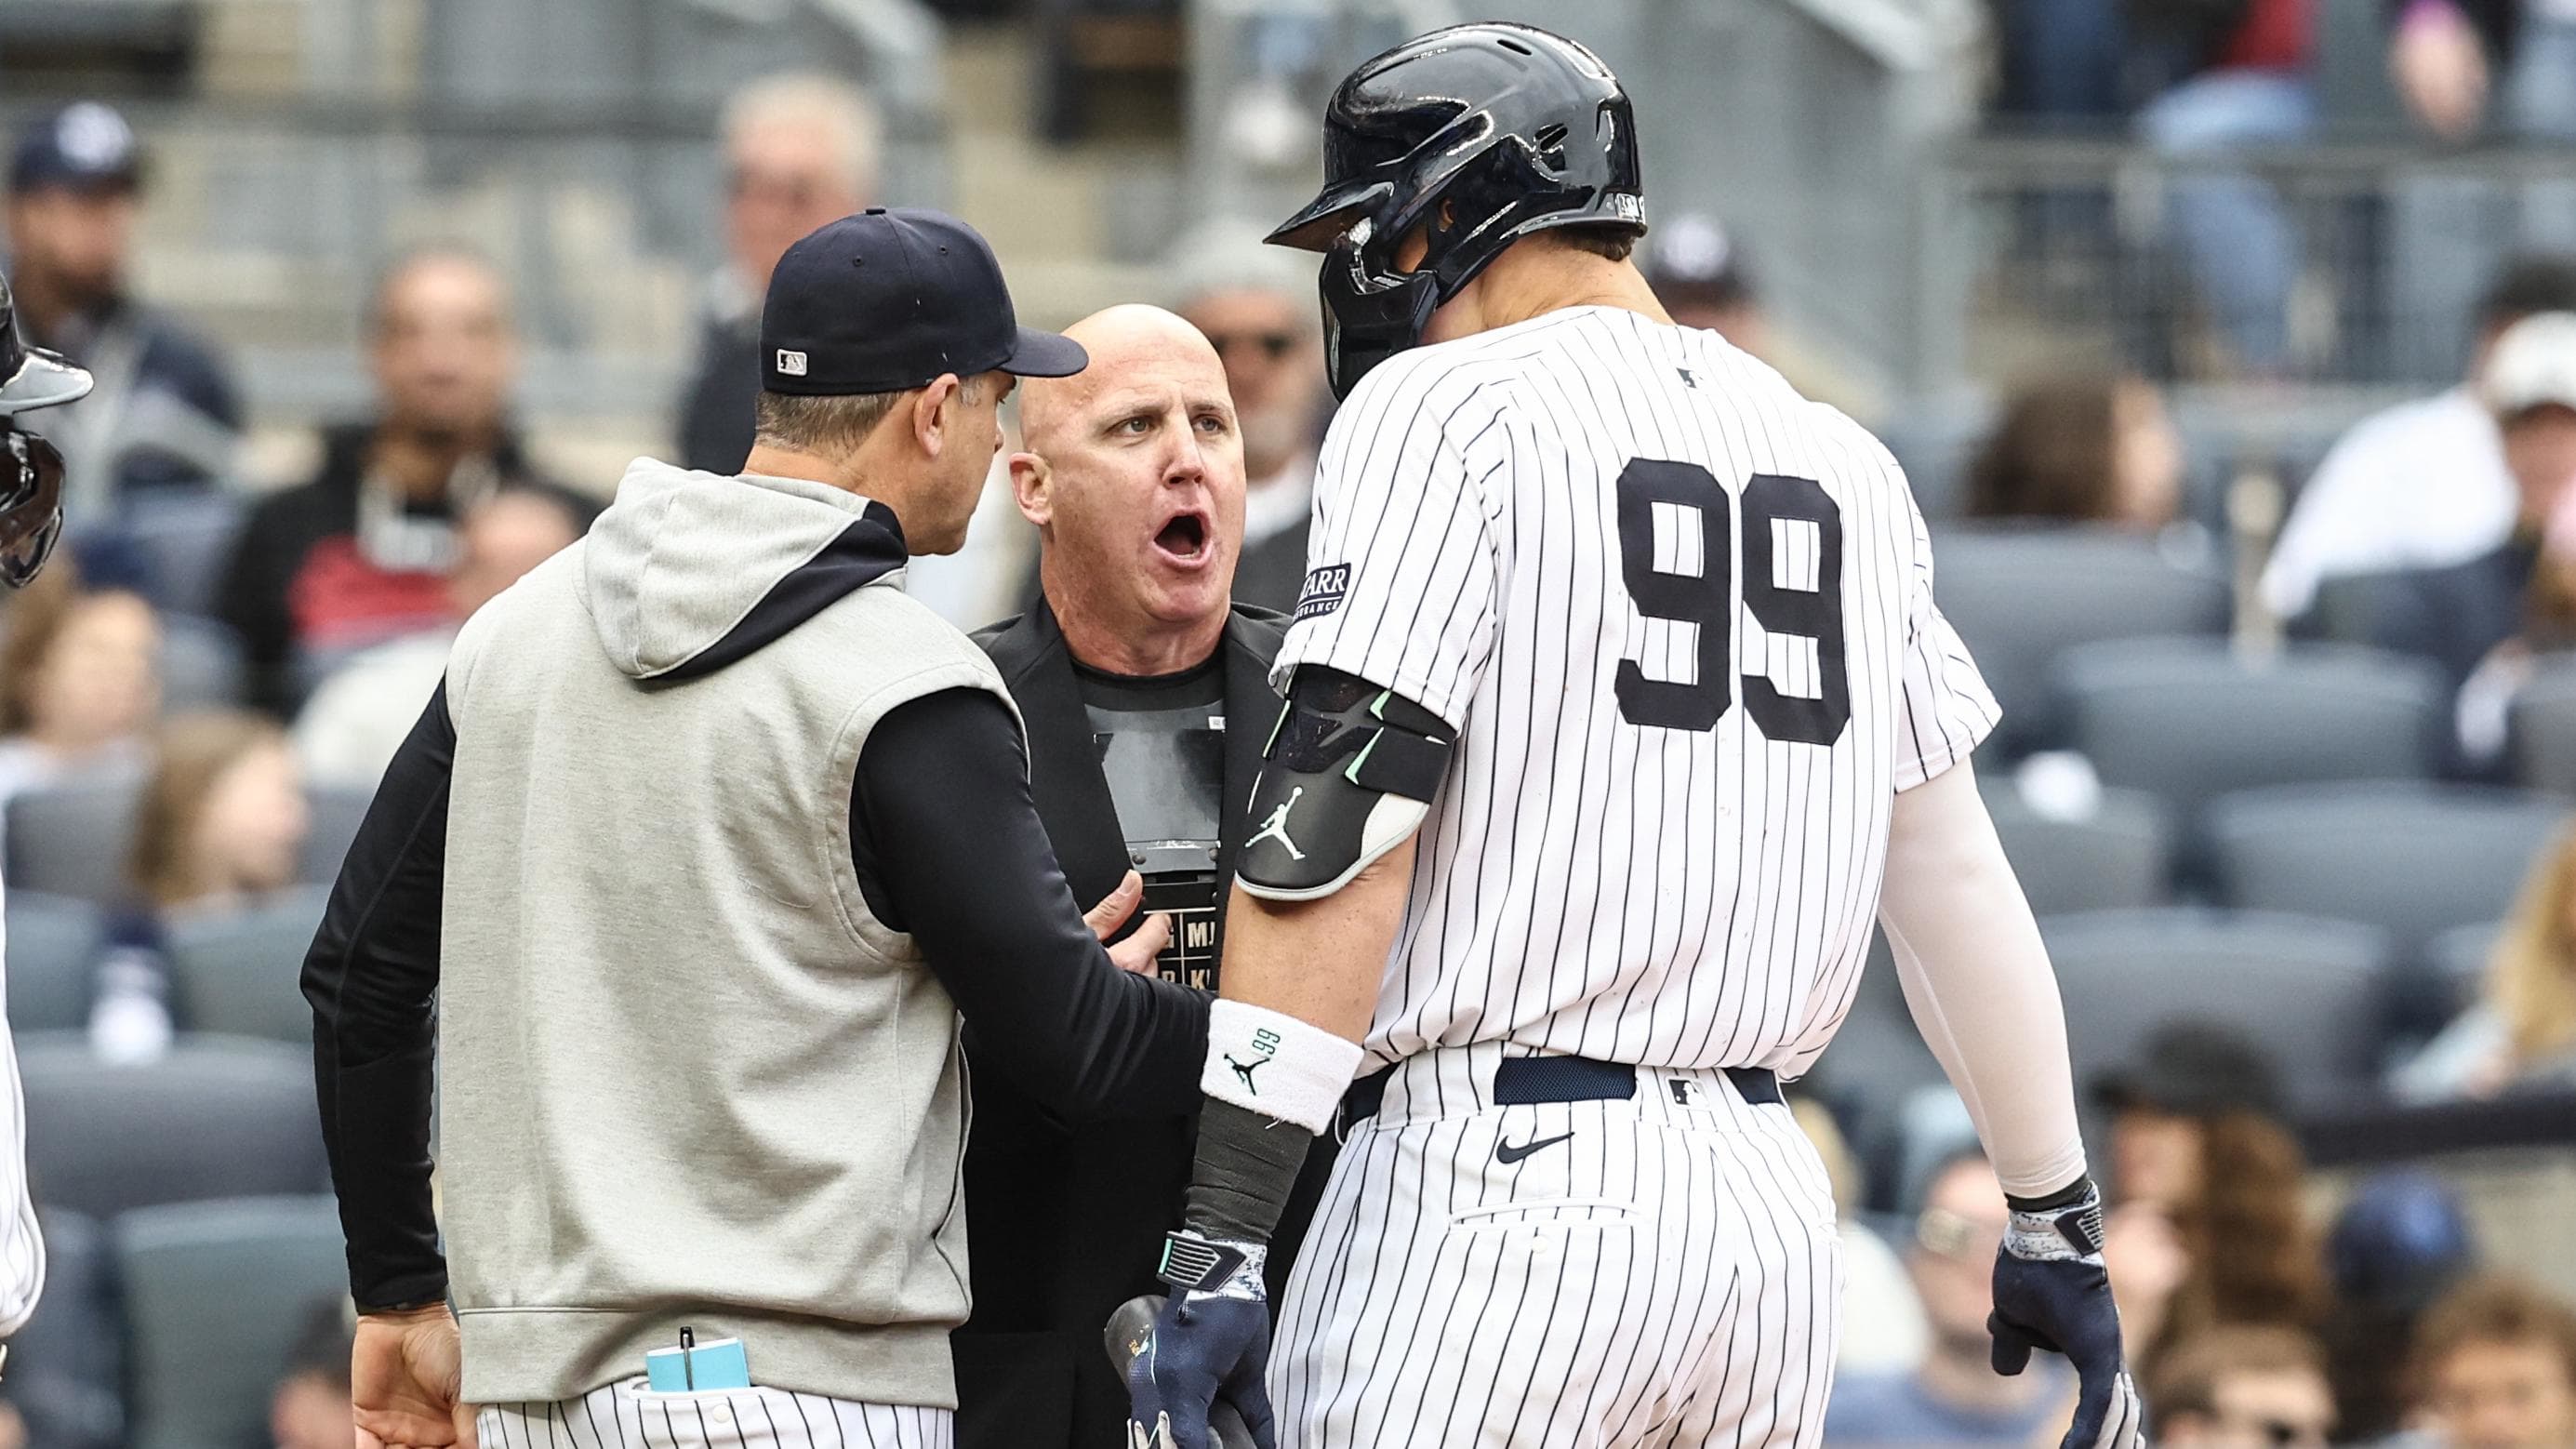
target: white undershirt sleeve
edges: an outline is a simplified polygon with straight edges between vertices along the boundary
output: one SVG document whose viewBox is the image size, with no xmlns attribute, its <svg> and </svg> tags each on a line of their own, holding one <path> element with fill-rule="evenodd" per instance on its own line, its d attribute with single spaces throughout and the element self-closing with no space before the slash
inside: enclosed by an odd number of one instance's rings
<svg viewBox="0 0 2576 1449">
<path fill-rule="evenodd" d="M 5 1022 L 6 976 L 0 974 L 0 1340 L 5 1340 L 21 1328 L 32 1314 L 43 1287 L 45 1272 L 44 1248 L 30 1199 L 26 1168 L 25 1110 L 13 1042 Z"/>
<path fill-rule="evenodd" d="M 1964 761 L 1895 797 L 1880 916 L 1913 1019 L 1966 1106 L 2006 1193 L 2041 1198 L 2070 1184 L 2085 1170 L 2061 996 L 2035 922 L 1976 788 L 1972 769 Z"/>
</svg>

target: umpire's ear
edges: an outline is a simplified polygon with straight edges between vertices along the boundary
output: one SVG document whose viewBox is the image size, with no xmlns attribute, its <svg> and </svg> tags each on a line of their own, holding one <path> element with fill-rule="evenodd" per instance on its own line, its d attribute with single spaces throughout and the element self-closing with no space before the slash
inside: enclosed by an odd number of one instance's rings
<svg viewBox="0 0 2576 1449">
<path fill-rule="evenodd" d="M 1053 517 L 1052 467 L 1042 455 L 1028 451 L 1018 451 L 1010 456 L 1008 466 L 1016 502 L 1024 517 L 1042 530 L 1049 526 Z"/>
</svg>

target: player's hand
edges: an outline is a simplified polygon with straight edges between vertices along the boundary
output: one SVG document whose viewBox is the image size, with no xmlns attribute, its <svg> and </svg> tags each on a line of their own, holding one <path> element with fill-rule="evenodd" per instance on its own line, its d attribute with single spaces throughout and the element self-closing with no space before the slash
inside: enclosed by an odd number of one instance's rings
<svg viewBox="0 0 2576 1449">
<path fill-rule="evenodd" d="M 1158 914 L 1147 918 L 1127 940 L 1108 945 L 1109 938 L 1133 915 L 1143 899 L 1143 884 L 1140 874 L 1128 870 L 1117 887 L 1083 917 L 1097 938 L 1106 944 L 1112 962 L 1122 970 L 1141 975 L 1157 975 L 1156 959 L 1172 938 L 1169 916 Z"/>
<path fill-rule="evenodd" d="M 461 1403 L 461 1351 L 457 1324 L 446 1306 L 362 1315 L 356 1325 L 351 1370 L 351 1389 L 358 1449 L 476 1449 L 473 1409 Z"/>
<path fill-rule="evenodd" d="M 2102 1257 L 2103 1221 L 2099 1192 L 2087 1178 L 2046 1206 L 2013 1210 L 1993 1277 L 1992 1366 L 2001 1375 L 2022 1373 L 2034 1348 L 2059 1353 L 2069 1360 L 2079 1376 L 2079 1400 L 2063 1449 L 2133 1449 L 2146 1441 L 2143 1411 L 2124 1361 L 2119 1320 Z"/>
<path fill-rule="evenodd" d="M 1175 1290 L 1156 1319 L 1150 1337 L 1130 1358 L 1126 1377 L 1130 1396 L 1129 1443 L 1132 1449 L 1220 1449 L 1209 1427 L 1210 1410 L 1222 1400 L 1238 1412 L 1257 1449 L 1275 1449 L 1275 1428 L 1264 1382 L 1271 1327 L 1262 1271 L 1265 1250 L 1258 1244 L 1224 1243 L 1212 1245 L 1240 1256 L 1215 1291 Z"/>
</svg>

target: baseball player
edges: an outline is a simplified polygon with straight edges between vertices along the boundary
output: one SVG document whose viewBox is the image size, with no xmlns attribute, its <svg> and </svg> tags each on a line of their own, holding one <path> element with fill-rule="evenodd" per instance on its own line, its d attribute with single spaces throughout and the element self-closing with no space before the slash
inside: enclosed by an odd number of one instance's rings
<svg viewBox="0 0 2576 1449">
<path fill-rule="evenodd" d="M 1626 254 L 1645 226 L 1632 110 L 1614 75 L 1581 45 L 1522 26 L 1476 23 L 1418 38 L 1365 63 L 1328 107 L 1326 188 L 1271 239 L 1318 252 L 1338 413 L 1320 459 L 1308 577 L 1272 680 L 1288 696 L 1253 793 L 1202 1087 L 1207 1096 L 1184 1223 L 1165 1243 L 1171 1300 L 1129 1367 L 1134 1440 L 1198 1449 L 1212 1399 L 1240 1408 L 1258 1439 L 1298 1448 L 1815 1444 L 1833 1363 L 1839 1274 L 1827 1181 L 1780 1096 L 1826 1045 L 1852 998 L 1875 914 L 1886 924 L 1914 1013 L 1975 1117 L 2015 1213 L 1994 1277 L 1994 1365 L 2018 1373 L 2034 1347 L 2065 1353 L 2083 1383 L 2068 1446 L 2133 1446 L 2142 1434 L 2100 1254 L 2099 1206 L 2078 1139 L 2061 1006 L 2034 924 L 1979 801 L 1967 756 L 1995 720 L 1995 705 L 1933 599 L 1927 533 L 1897 467 L 1874 439 L 1711 333 L 1672 326 Z M 1309 1136 L 1332 1128 L 1347 1140 L 1268 1341 L 1263 1244 Z"/>
<path fill-rule="evenodd" d="M 48 440 L 19 426 L 16 414 L 79 400 L 94 388 L 91 374 L 51 352 L 22 344 L 14 300 L 6 282 L 0 282 L 0 586 L 12 590 L 31 584 L 59 540 L 63 526 L 64 459 Z M 45 1257 L 26 1178 L 24 1102 L 11 1033 L 0 1013 L 0 1362 L 5 1362 L 5 1341 L 30 1319 L 44 1286 Z M 0 978 L 0 1007 L 5 1007 L 5 978 Z"/>
</svg>

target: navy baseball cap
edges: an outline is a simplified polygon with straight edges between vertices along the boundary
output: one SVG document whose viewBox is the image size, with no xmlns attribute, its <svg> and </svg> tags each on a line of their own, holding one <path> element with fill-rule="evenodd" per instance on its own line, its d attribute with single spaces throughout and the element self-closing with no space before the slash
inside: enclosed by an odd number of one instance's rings
<svg viewBox="0 0 2576 1449">
<path fill-rule="evenodd" d="M 996 370 L 1023 376 L 1060 377 L 1080 372 L 1089 360 L 1081 344 L 1060 335 L 1019 326 L 998 262 L 985 240 L 967 224 L 937 211 L 915 208 L 874 208 L 827 224 L 790 247 L 771 275 L 761 329 L 763 387 L 772 392 L 815 397 L 897 392 L 922 386 L 947 373 L 967 377 Z"/>
<path fill-rule="evenodd" d="M 116 110 L 100 102 L 82 101 L 39 116 L 20 132 L 11 157 L 8 184 L 13 193 L 49 186 L 87 190 L 132 189 L 140 184 L 142 168 L 140 149 L 132 129 Z"/>
</svg>

